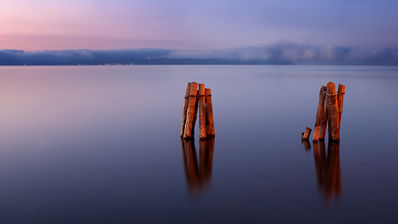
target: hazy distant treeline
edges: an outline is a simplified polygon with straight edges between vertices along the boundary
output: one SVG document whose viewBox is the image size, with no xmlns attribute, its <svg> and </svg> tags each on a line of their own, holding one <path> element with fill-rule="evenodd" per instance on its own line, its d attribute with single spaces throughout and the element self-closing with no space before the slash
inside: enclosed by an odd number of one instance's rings
<svg viewBox="0 0 398 224">
<path fill-rule="evenodd" d="M 188 53 L 180 52 L 167 49 L 136 49 L 114 50 L 73 50 L 39 51 L 5 50 L 0 50 L 0 65 L 92 65 L 115 64 L 225 64 L 314 64 L 347 65 L 398 65 L 398 49 L 392 48 L 360 47 L 328 46 L 320 46 L 304 45 L 291 42 L 280 42 L 275 44 L 231 49 L 208 51 L 196 51 Z"/>
</svg>

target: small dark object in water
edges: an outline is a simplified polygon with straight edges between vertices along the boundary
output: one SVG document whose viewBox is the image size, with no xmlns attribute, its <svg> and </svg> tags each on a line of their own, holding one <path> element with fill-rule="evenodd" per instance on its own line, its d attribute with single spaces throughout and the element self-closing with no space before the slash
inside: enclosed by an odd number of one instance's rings
<svg viewBox="0 0 398 224">
<path fill-rule="evenodd" d="M 310 136 L 312 129 L 308 127 L 307 126 L 304 132 L 302 132 L 302 140 L 308 140 Z"/>
</svg>

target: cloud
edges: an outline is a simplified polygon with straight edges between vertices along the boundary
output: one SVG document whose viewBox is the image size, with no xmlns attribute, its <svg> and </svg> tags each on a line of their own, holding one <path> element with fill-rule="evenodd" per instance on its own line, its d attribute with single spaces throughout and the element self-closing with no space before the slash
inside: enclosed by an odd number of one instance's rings
<svg viewBox="0 0 398 224">
<path fill-rule="evenodd" d="M 49 51 L 0 50 L 0 65 L 76 65 L 83 64 L 88 65 L 111 64 L 317 64 L 340 65 L 398 65 L 398 49 L 394 48 L 362 47 L 332 46 L 318 46 L 294 43 L 296 42 L 283 41 L 274 44 L 248 47 L 218 50 L 202 51 L 177 51 L 166 49 L 102 50 L 71 50 Z"/>
</svg>

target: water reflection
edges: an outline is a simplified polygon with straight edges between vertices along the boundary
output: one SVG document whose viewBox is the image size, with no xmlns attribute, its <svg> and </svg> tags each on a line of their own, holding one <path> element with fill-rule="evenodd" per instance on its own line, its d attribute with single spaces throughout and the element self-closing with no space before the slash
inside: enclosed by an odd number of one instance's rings
<svg viewBox="0 0 398 224">
<path fill-rule="evenodd" d="M 212 166 L 213 159 L 214 145 L 215 137 L 204 140 L 200 140 L 199 145 L 199 166 L 198 164 L 197 155 L 193 139 L 181 139 L 181 141 L 183 156 L 184 166 L 187 183 L 188 188 L 190 192 L 194 194 L 204 190 L 209 186 L 211 178 Z"/>
<path fill-rule="evenodd" d="M 334 197 L 337 199 L 341 197 L 342 191 L 341 174 L 340 165 L 339 142 L 329 141 L 327 151 L 326 150 L 324 141 L 313 142 L 313 148 L 314 160 L 316 172 L 317 177 L 318 187 L 323 193 L 327 201 L 331 201 Z M 306 151 L 308 146 L 303 142 Z"/>
<path fill-rule="evenodd" d="M 304 139 L 303 138 L 302 142 L 306 151 L 310 151 L 311 147 L 311 145 L 309 141 Z"/>
</svg>

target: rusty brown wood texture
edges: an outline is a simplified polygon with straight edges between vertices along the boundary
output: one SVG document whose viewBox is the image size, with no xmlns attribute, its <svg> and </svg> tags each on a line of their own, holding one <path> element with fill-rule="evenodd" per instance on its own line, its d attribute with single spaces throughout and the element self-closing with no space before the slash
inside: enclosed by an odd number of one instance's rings
<svg viewBox="0 0 398 224">
<path fill-rule="evenodd" d="M 194 127 L 196 120 L 197 101 L 198 85 L 196 82 L 192 82 L 190 87 L 189 100 L 187 111 L 186 120 L 185 125 L 183 138 L 192 138 L 194 133 Z"/>
<path fill-rule="evenodd" d="M 207 135 L 208 137 L 213 136 L 215 136 L 214 120 L 213 113 L 212 101 L 211 94 L 211 89 L 207 89 L 209 88 L 205 89 L 205 95 L 206 95 L 205 99 L 206 107 L 206 123 Z"/>
<path fill-rule="evenodd" d="M 327 125 L 328 117 L 328 97 L 326 95 L 327 90 L 326 86 L 322 86 L 324 90 L 325 96 L 325 98 L 323 108 L 323 113 L 321 117 L 321 128 L 320 133 L 319 140 L 324 140 L 326 135 L 326 130 L 328 123 Z"/>
<path fill-rule="evenodd" d="M 304 132 L 302 134 L 302 139 L 304 140 L 308 140 L 310 136 L 312 130 L 310 129 L 312 128 L 306 127 Z"/>
<path fill-rule="evenodd" d="M 316 117 L 316 119 L 314 127 L 313 140 L 314 142 L 319 140 L 321 127 L 323 119 L 322 117 L 324 116 L 324 107 L 326 87 L 324 86 L 323 85 L 320 89 L 319 95 L 319 99 Z M 326 126 L 325 129 L 326 131 Z M 325 123 L 324 125 L 326 125 Z"/>
<path fill-rule="evenodd" d="M 339 116 L 336 90 L 336 86 L 333 82 L 329 82 L 327 85 L 327 91 L 328 105 L 327 103 L 328 109 L 327 107 L 328 113 L 328 132 L 329 140 L 335 141 L 339 141 L 340 140 L 339 127 Z"/>
<path fill-rule="evenodd" d="M 339 126 L 338 124 L 339 130 L 340 133 L 341 119 L 343 109 L 343 105 L 345 90 L 346 87 L 342 84 L 338 84 L 338 96 L 337 94 L 338 102 L 339 119 Z"/>
<path fill-rule="evenodd" d="M 205 84 L 199 84 L 199 135 L 200 139 L 205 139 L 207 136 L 206 122 L 206 118 L 205 99 Z"/>
<path fill-rule="evenodd" d="M 189 101 L 189 97 L 187 96 L 189 96 L 191 83 L 189 82 L 188 82 L 184 99 L 184 104 L 182 116 L 182 121 L 181 125 L 180 136 L 183 137 L 184 133 L 186 118 L 188 106 Z"/>
</svg>

